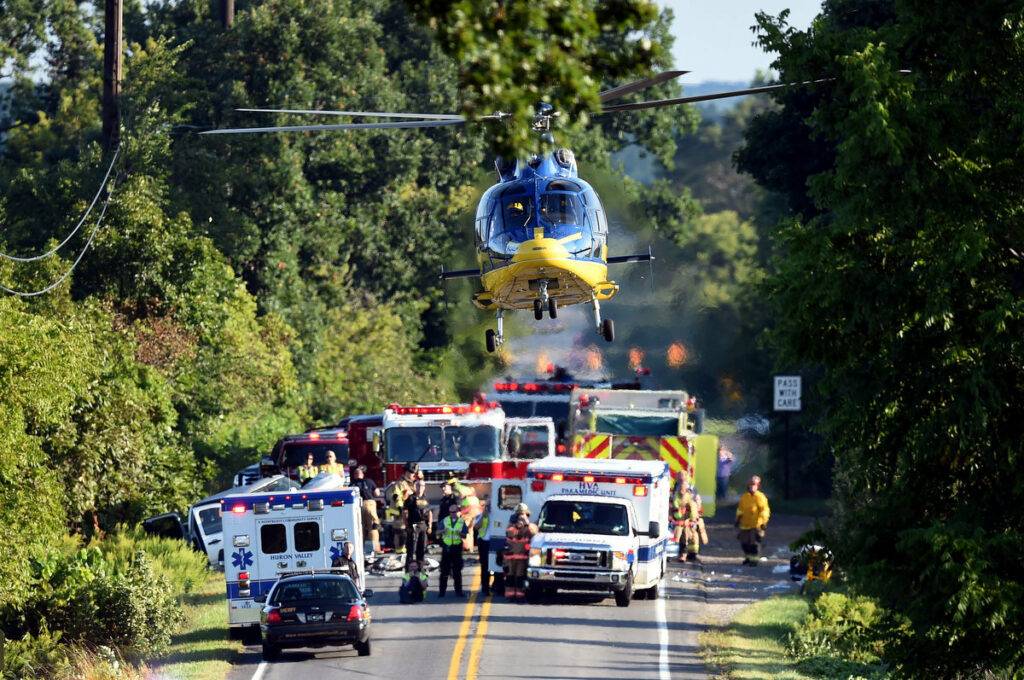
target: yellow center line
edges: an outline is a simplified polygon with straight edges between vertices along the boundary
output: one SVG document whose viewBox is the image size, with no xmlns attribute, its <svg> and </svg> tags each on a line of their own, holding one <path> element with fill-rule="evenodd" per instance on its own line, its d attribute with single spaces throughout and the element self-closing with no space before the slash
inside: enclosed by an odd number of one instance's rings
<svg viewBox="0 0 1024 680">
<path fill-rule="evenodd" d="M 464 610 L 462 622 L 460 626 L 457 639 L 450 662 L 447 676 L 448 680 L 458 680 L 462 655 L 464 651 L 471 626 L 476 602 L 476 597 L 480 584 L 480 575 L 477 571 L 470 587 L 470 594 Z"/>
<path fill-rule="evenodd" d="M 488 618 L 492 603 L 491 596 L 488 596 L 483 602 L 475 637 L 471 646 L 469 659 L 467 663 L 466 680 L 474 680 L 476 679 L 485 638 L 487 633 L 488 625 Z"/>
</svg>

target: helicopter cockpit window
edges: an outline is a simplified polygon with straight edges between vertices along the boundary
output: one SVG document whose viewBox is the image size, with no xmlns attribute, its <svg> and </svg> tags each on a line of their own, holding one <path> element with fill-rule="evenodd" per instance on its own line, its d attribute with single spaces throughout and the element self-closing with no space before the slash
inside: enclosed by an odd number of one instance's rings
<svg viewBox="0 0 1024 680">
<path fill-rule="evenodd" d="M 579 225 L 584 222 L 579 214 L 576 198 L 572 193 L 544 193 L 541 198 L 540 214 L 543 220 L 550 224 L 555 225 L 563 224 L 568 225 Z"/>
<path fill-rule="evenodd" d="M 504 208 L 503 212 L 504 224 L 506 230 L 526 227 L 529 223 L 532 205 L 527 196 L 504 197 Z"/>
</svg>

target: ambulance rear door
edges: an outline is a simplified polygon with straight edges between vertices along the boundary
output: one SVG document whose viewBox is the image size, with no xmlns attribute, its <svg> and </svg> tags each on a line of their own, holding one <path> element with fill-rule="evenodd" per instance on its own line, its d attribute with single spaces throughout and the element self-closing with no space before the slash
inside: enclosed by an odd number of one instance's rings
<svg viewBox="0 0 1024 680">
<path fill-rule="evenodd" d="M 527 481 L 523 479 L 493 479 L 492 484 L 492 492 L 490 496 L 490 530 L 489 555 L 490 571 L 501 572 L 502 568 L 499 559 L 505 546 L 505 537 L 509 522 L 517 506 L 526 500 L 527 490 Z M 537 509 L 530 507 L 531 512 L 536 512 Z"/>
</svg>

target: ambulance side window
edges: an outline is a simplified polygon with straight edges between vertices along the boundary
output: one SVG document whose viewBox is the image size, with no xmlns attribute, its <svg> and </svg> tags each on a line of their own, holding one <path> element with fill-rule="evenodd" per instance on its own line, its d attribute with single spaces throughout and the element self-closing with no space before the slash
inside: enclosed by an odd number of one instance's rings
<svg viewBox="0 0 1024 680">
<path fill-rule="evenodd" d="M 522 502 L 522 491 L 520 487 L 516 485 L 504 485 L 499 488 L 499 508 L 505 510 L 514 510 L 518 504 Z"/>
<path fill-rule="evenodd" d="M 301 552 L 306 552 L 315 551 L 320 549 L 320 530 L 318 522 L 298 522 L 294 528 L 294 540 L 295 550 Z"/>
<path fill-rule="evenodd" d="M 267 524 L 260 527 L 261 549 L 262 553 L 267 554 L 278 554 L 287 551 L 286 536 L 286 527 L 282 524 Z"/>
</svg>

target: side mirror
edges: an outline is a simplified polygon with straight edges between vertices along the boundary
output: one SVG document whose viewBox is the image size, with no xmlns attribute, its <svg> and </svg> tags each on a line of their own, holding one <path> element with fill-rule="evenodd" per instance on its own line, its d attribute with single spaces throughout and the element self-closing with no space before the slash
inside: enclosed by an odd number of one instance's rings
<svg viewBox="0 0 1024 680">
<path fill-rule="evenodd" d="M 652 538 L 657 538 L 660 534 L 660 524 L 656 521 L 652 521 L 649 523 L 648 536 Z"/>
<path fill-rule="evenodd" d="M 381 439 L 379 433 L 374 433 L 372 439 L 372 448 L 375 453 L 379 453 L 381 449 Z"/>
<path fill-rule="evenodd" d="M 369 589 L 364 590 L 363 593 L 363 597 L 366 599 L 372 598 L 374 594 L 374 593 L 373 589 Z"/>
<path fill-rule="evenodd" d="M 253 598 L 254 602 L 261 604 L 265 604 L 267 600 L 267 594 L 262 594 Z"/>
</svg>

